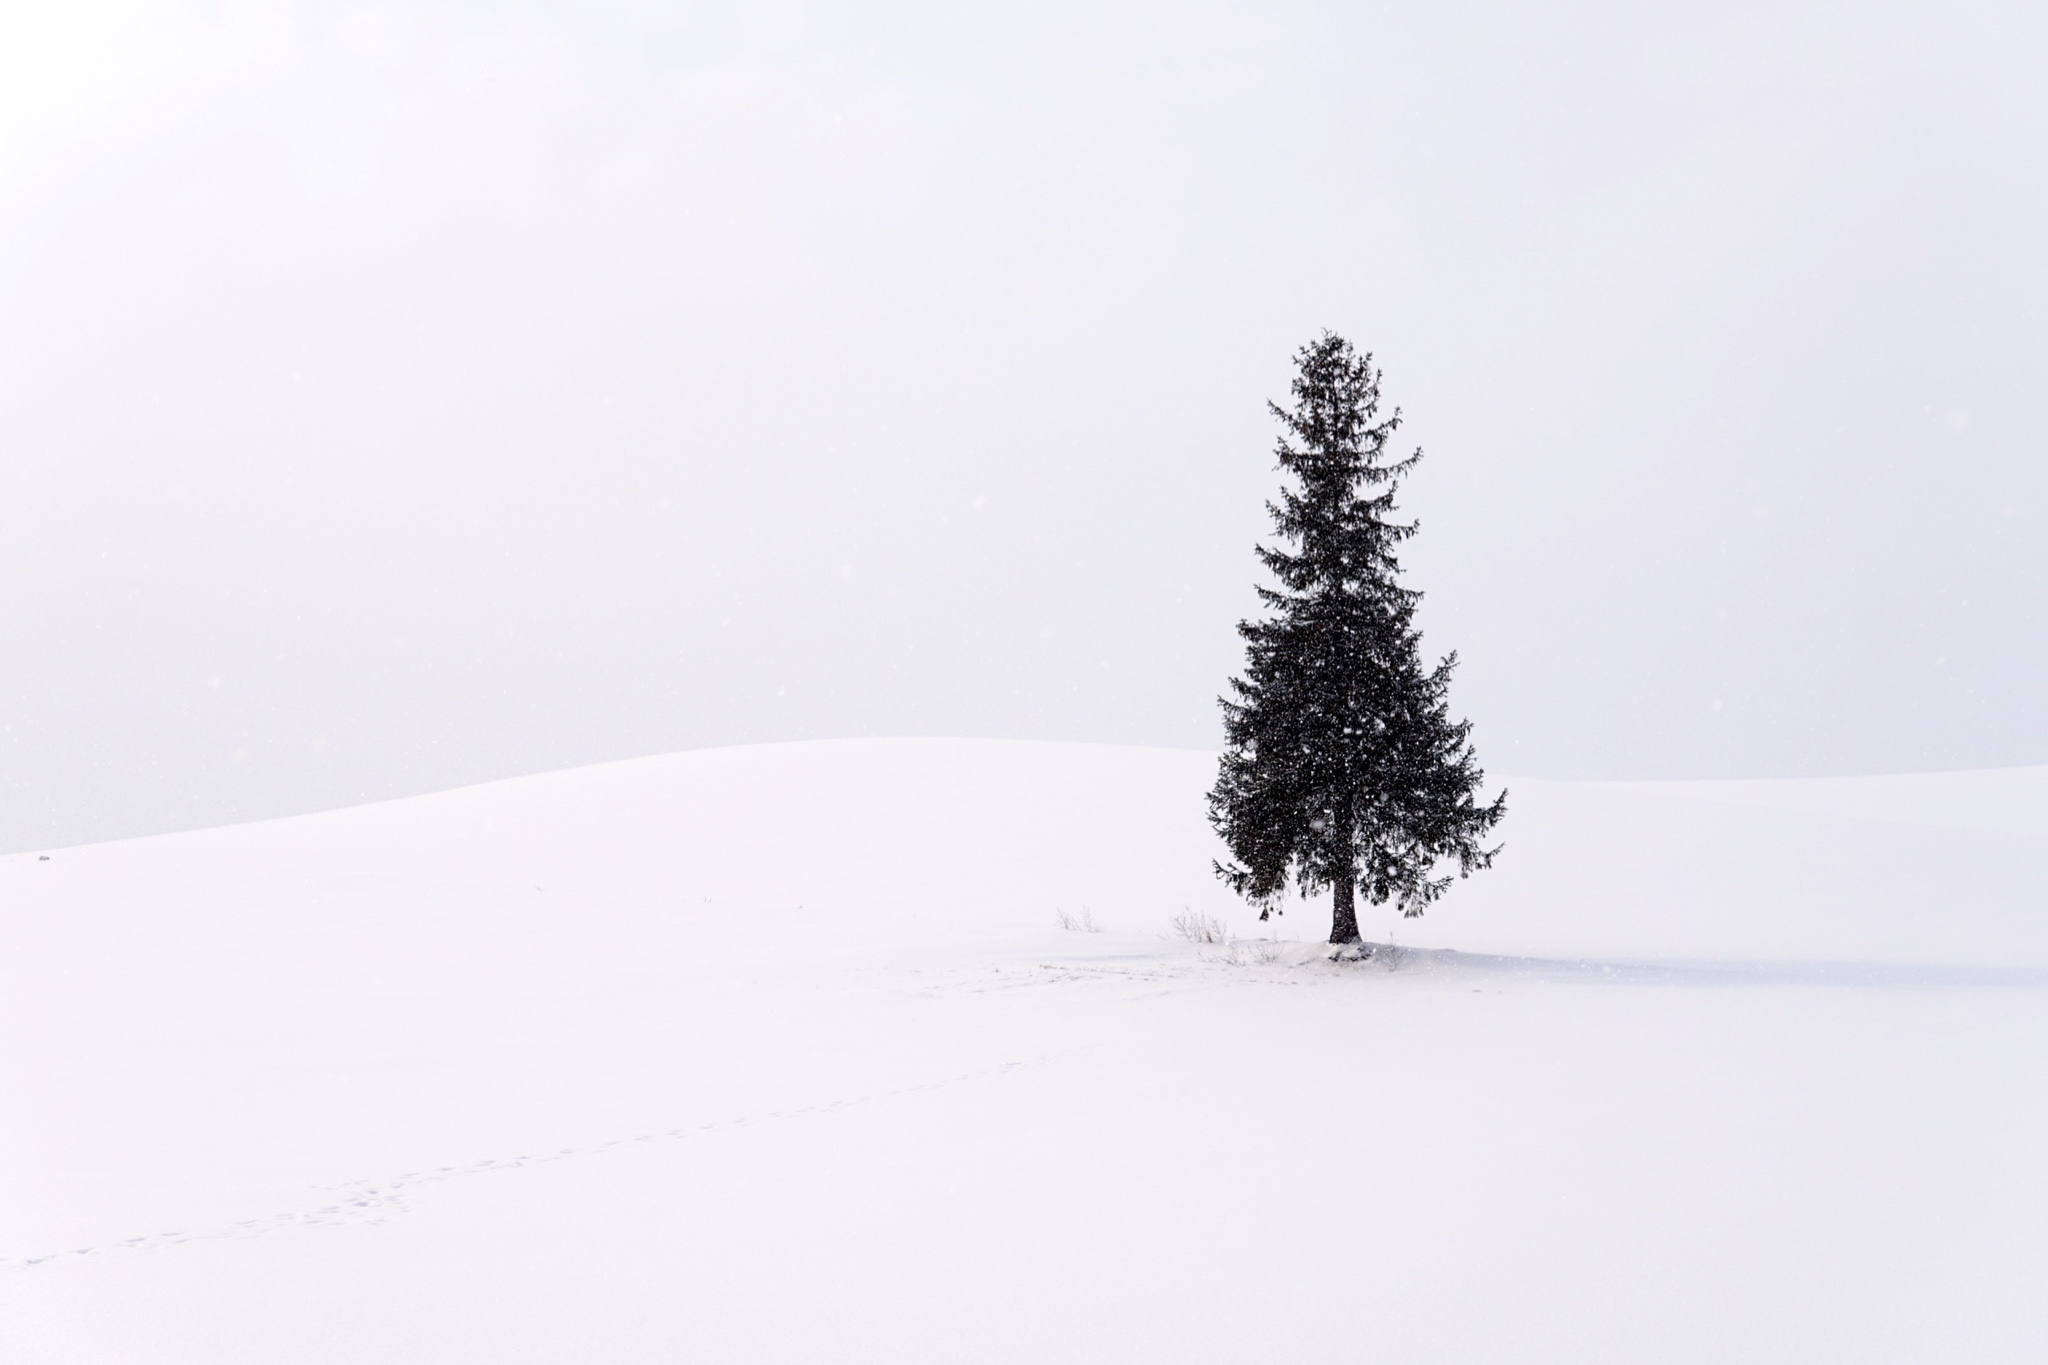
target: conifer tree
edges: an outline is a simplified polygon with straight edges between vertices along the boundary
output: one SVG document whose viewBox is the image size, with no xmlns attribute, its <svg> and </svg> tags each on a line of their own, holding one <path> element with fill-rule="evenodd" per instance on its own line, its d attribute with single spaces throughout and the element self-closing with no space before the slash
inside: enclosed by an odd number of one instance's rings
<svg viewBox="0 0 2048 1365">
<path fill-rule="evenodd" d="M 1450 865 L 1461 877 L 1489 865 L 1498 851 L 1483 842 L 1505 812 L 1505 791 L 1485 805 L 1468 721 L 1451 719 L 1447 694 L 1457 655 L 1424 668 L 1414 615 L 1422 594 L 1400 585 L 1396 549 L 1418 529 L 1394 520 L 1396 490 L 1422 452 L 1389 462 L 1386 446 L 1400 424 L 1400 410 L 1378 419 L 1380 373 L 1343 338 L 1327 332 L 1298 352 L 1291 411 L 1268 403 L 1283 429 L 1276 454 L 1289 483 L 1268 507 L 1280 547 L 1260 545 L 1256 552 L 1279 586 L 1258 588 L 1268 618 L 1240 623 L 1248 664 L 1221 701 L 1227 746 L 1209 800 L 1211 820 L 1233 857 L 1217 874 L 1267 915 L 1277 912 L 1290 879 L 1303 895 L 1332 890 L 1332 944 L 1358 942 L 1355 893 L 1416 917 L 1450 886 Z"/>
</svg>

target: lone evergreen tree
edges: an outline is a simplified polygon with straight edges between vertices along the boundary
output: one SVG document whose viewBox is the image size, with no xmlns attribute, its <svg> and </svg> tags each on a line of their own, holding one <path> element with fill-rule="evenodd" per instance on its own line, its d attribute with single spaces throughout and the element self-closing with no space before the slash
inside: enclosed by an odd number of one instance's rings
<svg viewBox="0 0 2048 1365">
<path fill-rule="evenodd" d="M 1461 877 L 1488 866 L 1498 850 L 1483 843 L 1505 812 L 1506 792 L 1484 806 L 1475 799 L 1484 778 L 1469 740 L 1470 722 L 1451 718 L 1446 698 L 1456 653 L 1425 670 L 1413 616 L 1422 594 L 1400 586 L 1396 549 L 1418 528 L 1392 520 L 1399 481 L 1420 459 L 1421 451 L 1388 463 L 1386 445 L 1400 424 L 1399 410 L 1377 421 L 1380 373 L 1345 340 L 1327 332 L 1298 352 L 1292 411 L 1268 403 L 1284 429 L 1276 451 L 1280 469 L 1294 480 L 1268 508 L 1283 549 L 1260 545 L 1256 552 L 1280 587 L 1258 589 L 1270 619 L 1240 622 L 1248 666 L 1222 701 L 1227 745 L 1209 801 L 1211 818 L 1234 860 L 1215 869 L 1234 890 L 1261 908 L 1261 919 L 1277 911 L 1291 875 L 1301 894 L 1333 890 L 1332 945 L 1357 943 L 1356 891 L 1374 905 L 1394 901 L 1406 917 L 1419 915 L 1450 886 L 1449 862 Z"/>
</svg>

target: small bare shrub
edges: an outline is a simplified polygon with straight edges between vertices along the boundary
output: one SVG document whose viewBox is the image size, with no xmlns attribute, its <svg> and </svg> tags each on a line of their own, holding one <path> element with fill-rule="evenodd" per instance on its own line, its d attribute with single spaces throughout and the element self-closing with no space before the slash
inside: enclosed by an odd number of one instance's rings
<svg viewBox="0 0 2048 1365">
<path fill-rule="evenodd" d="M 1065 930 L 1098 933 L 1104 931 L 1088 907 L 1082 906 L 1078 913 L 1071 913 L 1061 908 L 1056 909 L 1056 919 L 1060 927 Z"/>
<path fill-rule="evenodd" d="M 1304 960 L 1304 945 L 1298 940 L 1282 940 L 1275 938 L 1261 938 L 1247 939 L 1228 936 L 1219 941 L 1220 951 L 1201 953 L 1204 962 L 1238 968 L 1299 966 Z"/>
<path fill-rule="evenodd" d="M 1180 937 L 1194 944 L 1218 944 L 1226 942 L 1228 937 L 1226 929 L 1216 917 L 1185 908 L 1172 919 L 1172 927 Z"/>
</svg>

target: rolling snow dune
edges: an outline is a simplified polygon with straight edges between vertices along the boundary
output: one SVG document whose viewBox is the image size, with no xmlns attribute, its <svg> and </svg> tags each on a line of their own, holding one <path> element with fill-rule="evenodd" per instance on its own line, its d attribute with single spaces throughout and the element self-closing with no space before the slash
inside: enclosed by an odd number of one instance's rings
<svg viewBox="0 0 2048 1365">
<path fill-rule="evenodd" d="M 853 741 L 678 753 L 277 822 L 0 858 L 0 1357 L 10 1362 L 897 1360 L 2039 1360 L 2048 1349 L 2048 869 L 2048 768 L 1812 782 L 1572 784 L 1514 780 L 1502 859 L 1419 921 L 1367 920 L 1385 951 L 1362 965 L 1323 962 L 1321 904 L 1259 926 L 1214 881 L 1202 799 L 1214 758 L 1194 752 L 984 741 Z M 1224 921 L 1230 940 L 1193 944 L 1171 929 L 1184 910 Z M 1092 917 L 1102 933 L 1060 930 L 1058 912 Z"/>
</svg>

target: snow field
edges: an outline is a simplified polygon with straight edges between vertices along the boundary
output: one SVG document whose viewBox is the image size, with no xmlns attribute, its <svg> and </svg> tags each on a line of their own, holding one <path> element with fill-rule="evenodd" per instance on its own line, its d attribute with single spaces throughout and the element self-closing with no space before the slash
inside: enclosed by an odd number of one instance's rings
<svg viewBox="0 0 2048 1365">
<path fill-rule="evenodd" d="M 1205 754 L 1018 742 L 863 741 L 675 754 L 285 821 L 0 860 L 0 1359 L 40 1362 L 860 1360 L 2025 1360 L 2048 1349 L 2048 1094 L 2048 880 L 2028 863 L 2048 825 L 2043 769 L 1816 784 L 1516 783 L 1502 863 L 1418 922 L 1368 924 L 1404 950 L 1343 967 L 1316 956 L 1324 909 L 1285 916 L 1272 943 L 1208 876 Z M 1239 943 L 1192 945 L 1170 929 L 1184 907 L 1224 920 Z M 1104 932 L 1061 931 L 1055 914 L 1086 906 Z"/>
</svg>

